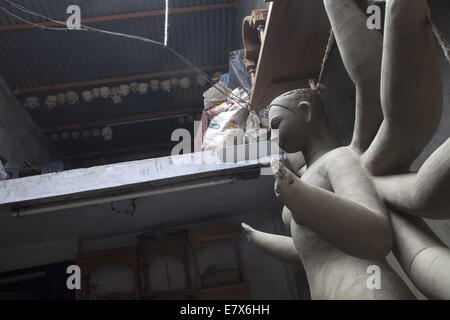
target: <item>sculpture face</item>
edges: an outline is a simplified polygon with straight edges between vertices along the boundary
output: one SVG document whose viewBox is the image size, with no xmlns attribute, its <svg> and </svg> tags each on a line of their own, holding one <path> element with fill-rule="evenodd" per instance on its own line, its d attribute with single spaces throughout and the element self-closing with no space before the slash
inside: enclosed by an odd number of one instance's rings
<svg viewBox="0 0 450 320">
<path fill-rule="evenodd" d="M 73 91 L 68 91 L 67 94 L 67 102 L 69 102 L 69 104 L 74 104 L 79 101 L 79 97 L 77 92 Z"/>
<path fill-rule="evenodd" d="M 87 102 L 91 102 L 94 98 L 94 94 L 93 94 L 92 90 L 85 90 L 87 91 L 83 91 L 82 94 L 83 99 Z"/>
<path fill-rule="evenodd" d="M 291 153 L 299 151 L 302 149 L 301 139 L 301 135 L 304 134 L 302 128 L 302 122 L 300 118 L 294 113 L 290 110 L 286 108 L 278 106 L 272 106 L 269 111 L 269 123 L 272 130 L 272 140 L 278 138 L 280 148 L 287 152 Z M 278 130 L 278 135 L 275 134 L 277 128 Z"/>
<path fill-rule="evenodd" d="M 320 98 L 318 93 L 310 89 L 301 89 L 288 92 L 278 97 L 272 101 L 269 111 L 269 122 L 271 129 L 278 129 L 278 136 L 280 148 L 289 153 L 293 153 L 304 150 L 307 141 L 325 124 L 327 124 L 327 121 Z"/>
<path fill-rule="evenodd" d="M 110 97 L 111 92 L 109 87 L 101 87 L 100 90 L 100 94 L 102 98 L 106 98 L 105 99 Z"/>
<path fill-rule="evenodd" d="M 120 92 L 122 97 L 123 95 L 124 97 L 128 95 L 130 91 L 130 89 L 129 85 L 123 84 L 119 86 Z"/>
<path fill-rule="evenodd" d="M 112 99 L 114 104 L 121 103 L 122 101 L 122 97 L 121 92 L 119 87 L 113 87 L 111 90 L 111 99 Z"/>
<path fill-rule="evenodd" d="M 49 109 L 52 109 L 56 107 L 58 102 L 57 96 L 53 95 L 48 95 L 50 96 L 47 96 L 45 103 Z"/>
<path fill-rule="evenodd" d="M 64 105 L 66 101 L 66 94 L 64 93 L 59 93 L 57 96 L 58 103 L 61 105 Z"/>
</svg>

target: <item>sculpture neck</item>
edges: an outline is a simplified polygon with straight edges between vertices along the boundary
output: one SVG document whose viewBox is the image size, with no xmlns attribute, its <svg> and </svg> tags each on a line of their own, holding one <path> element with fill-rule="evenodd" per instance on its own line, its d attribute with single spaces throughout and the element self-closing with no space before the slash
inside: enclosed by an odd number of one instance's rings
<svg viewBox="0 0 450 320">
<path fill-rule="evenodd" d="M 303 153 L 305 160 L 307 166 L 310 166 L 321 157 L 325 154 L 337 148 L 338 146 L 337 142 L 331 130 L 327 127 L 323 126 L 324 127 L 317 128 L 316 133 L 312 135 L 304 149 Z"/>
</svg>

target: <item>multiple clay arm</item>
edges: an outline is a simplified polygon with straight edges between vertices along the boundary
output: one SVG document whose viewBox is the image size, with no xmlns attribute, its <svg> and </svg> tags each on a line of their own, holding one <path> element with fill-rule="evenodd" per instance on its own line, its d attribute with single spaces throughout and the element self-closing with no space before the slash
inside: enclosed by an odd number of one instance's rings
<svg viewBox="0 0 450 320">
<path fill-rule="evenodd" d="M 390 207 L 394 208 L 399 211 L 416 216 L 435 219 L 450 219 L 450 138 L 445 143 L 438 148 L 425 162 L 417 173 L 412 173 L 397 175 L 378 177 L 374 179 L 375 184 L 380 195 Z"/>
<path fill-rule="evenodd" d="M 382 175 L 408 171 L 409 167 L 433 136 L 439 124 L 442 106 L 442 87 L 434 40 L 428 20 L 429 11 L 427 0 L 386 0 L 386 21 L 383 40 L 378 30 L 369 30 L 366 25 L 367 17 L 356 5 L 353 0 L 324 0 L 325 7 L 331 23 L 345 67 L 356 87 L 356 119 L 352 145 L 362 152 L 366 151 L 363 157 L 363 164 L 375 175 Z"/>
<path fill-rule="evenodd" d="M 381 34 L 377 29 L 369 30 L 366 26 L 367 17 L 356 5 L 353 0 L 324 0 L 324 4 L 338 45 L 343 62 L 350 77 L 354 83 L 356 88 L 356 118 L 352 144 L 356 148 L 362 152 L 365 151 L 373 140 L 383 119 L 380 96 L 380 85 L 382 54 L 383 47 Z"/>
<path fill-rule="evenodd" d="M 442 106 L 442 86 L 435 42 L 428 19 L 429 11 L 427 0 L 386 0 L 386 6 L 381 81 L 381 99 L 384 117 L 383 122 L 374 140 L 362 158 L 364 165 L 376 176 L 396 173 L 407 172 L 411 164 L 419 155 L 434 135 L 440 123 Z"/>
<path fill-rule="evenodd" d="M 395 212 L 391 212 L 391 217 L 395 230 L 395 243 L 393 251 L 400 264 L 405 272 L 420 291 L 428 297 L 434 299 L 450 299 L 450 249 L 445 246 L 434 234 L 422 219 L 401 214 Z"/>
<path fill-rule="evenodd" d="M 390 207 L 412 215 L 444 219 L 450 218 L 450 139 L 434 152 L 417 173 L 382 176 L 388 174 L 405 172 L 434 135 L 440 120 L 442 104 L 442 87 L 434 42 L 428 21 L 429 10 L 426 0 L 387 0 L 384 45 L 381 62 L 381 42 L 379 32 L 366 29 L 366 18 L 352 0 L 323 0 L 346 68 L 357 89 L 357 106 L 355 131 L 351 147 L 362 154 L 361 163 L 344 155 L 333 158 L 324 173 L 334 192 L 315 187 L 301 180 L 281 165 L 275 169 L 276 195 L 290 210 L 295 221 L 305 225 L 338 248 L 354 256 L 368 259 L 384 257 L 393 246 L 393 250 L 403 269 L 418 288 L 430 298 L 450 299 L 450 250 L 438 240 L 421 219 L 392 212 L 391 217 L 394 234 L 383 204 L 379 201 L 377 193 Z M 292 239 L 263 233 L 243 227 L 254 235 L 255 243 L 271 254 L 286 260 L 296 261 Z M 362 167 L 367 168 L 375 177 L 372 181 Z"/>
<path fill-rule="evenodd" d="M 299 223 L 303 223 L 330 243 L 345 252 L 357 257 L 369 259 L 382 258 L 391 250 L 393 237 L 391 225 L 387 214 L 384 210 L 382 203 L 378 201 L 375 188 L 371 182 L 364 174 L 356 161 L 346 153 L 338 154 L 332 159 L 333 165 L 332 173 L 326 173 L 329 177 L 333 186 L 335 193 L 316 187 L 301 180 L 280 163 L 276 161 L 273 166 L 275 177 L 275 191 L 279 199 L 292 213 L 292 218 Z"/>
</svg>

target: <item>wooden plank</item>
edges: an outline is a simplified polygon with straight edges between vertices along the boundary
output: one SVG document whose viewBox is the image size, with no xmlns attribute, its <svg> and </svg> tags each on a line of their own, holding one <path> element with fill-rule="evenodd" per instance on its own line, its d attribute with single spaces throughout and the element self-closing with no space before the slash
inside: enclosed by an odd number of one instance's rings
<svg viewBox="0 0 450 320">
<path fill-rule="evenodd" d="M 269 105 L 271 101 L 281 93 L 297 88 L 308 87 L 308 79 L 317 78 L 320 71 L 323 56 L 329 36 L 330 24 L 322 1 L 312 0 L 278 0 L 271 3 L 270 6 L 256 72 L 256 77 L 252 87 L 251 104 L 253 109 L 259 109 Z"/>
<path fill-rule="evenodd" d="M 82 18 L 82 24 L 100 23 L 104 22 L 126 20 L 142 18 L 156 17 L 165 15 L 165 10 L 147 10 L 149 11 L 144 11 L 122 14 Z M 195 6 L 179 8 L 173 8 L 169 10 L 169 15 L 182 14 L 207 11 L 212 10 L 216 10 L 233 9 L 237 7 L 237 2 L 231 2 L 229 3 L 223 3 L 219 4 Z M 10 25 L 0 25 L 0 32 L 24 30 L 35 28 L 35 26 L 28 24 L 12 24 Z M 46 22 L 35 23 L 38 25 L 48 27 L 61 27 L 61 25 L 55 22 L 48 21 Z M 62 23 L 67 23 L 64 21 L 59 21 Z"/>
<path fill-rule="evenodd" d="M 191 73 L 193 73 L 193 69 L 187 68 L 186 69 L 182 69 L 140 74 L 135 75 L 115 77 L 83 81 L 62 83 L 35 87 L 23 88 L 14 90 L 14 95 L 20 95 L 34 93 L 38 92 L 55 91 L 70 88 L 97 86 L 114 83 L 126 82 L 144 80 L 155 78 L 159 78 Z M 199 67 L 203 72 L 222 70 L 228 70 L 228 64 L 221 64 L 219 65 L 214 65 Z"/>
<path fill-rule="evenodd" d="M 98 151 L 83 153 L 79 153 L 71 155 L 65 156 L 63 160 L 76 160 L 94 158 L 99 158 L 97 157 L 116 155 L 129 153 L 136 152 L 146 152 L 151 151 L 156 149 L 169 148 L 173 147 L 177 142 L 167 141 L 156 143 L 136 146 L 132 147 L 118 148 Z"/>
</svg>

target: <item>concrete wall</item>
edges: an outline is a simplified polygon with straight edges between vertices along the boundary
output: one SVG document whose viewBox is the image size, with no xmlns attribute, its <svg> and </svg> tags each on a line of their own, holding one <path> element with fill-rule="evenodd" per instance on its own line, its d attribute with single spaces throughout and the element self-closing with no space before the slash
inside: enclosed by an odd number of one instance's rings
<svg viewBox="0 0 450 320">
<path fill-rule="evenodd" d="M 15 98 L 11 93 L 4 80 L 0 77 L 0 157 L 8 161 L 8 167 L 22 167 L 25 161 L 33 166 L 39 166 L 56 159 L 50 146 L 46 140 L 41 134 L 24 108 Z"/>
</svg>

